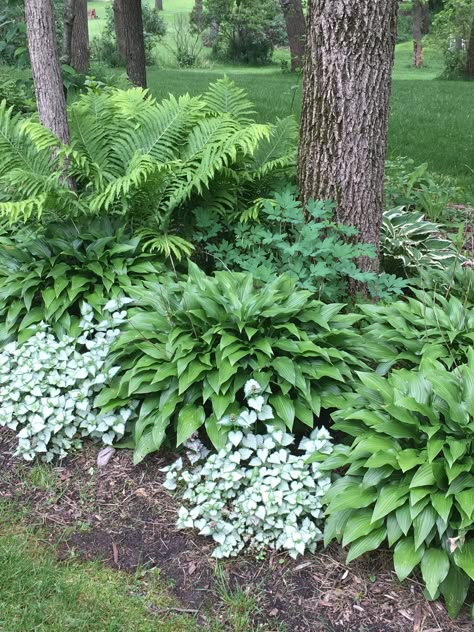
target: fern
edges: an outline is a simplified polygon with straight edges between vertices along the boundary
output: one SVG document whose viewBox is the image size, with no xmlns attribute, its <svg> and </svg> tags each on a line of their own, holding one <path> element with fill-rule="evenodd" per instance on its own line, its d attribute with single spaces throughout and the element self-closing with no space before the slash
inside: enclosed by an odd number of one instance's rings
<svg viewBox="0 0 474 632">
<path fill-rule="evenodd" d="M 184 216 L 187 210 L 205 201 L 207 207 L 221 213 L 227 213 L 246 203 L 272 176 L 294 168 L 297 123 L 288 118 L 271 125 L 257 124 L 251 117 L 254 111 L 244 92 L 225 77 L 212 85 L 202 97 L 173 96 L 158 102 L 142 89 L 93 91 L 83 94 L 69 108 L 71 144 L 65 147 L 33 117 L 25 121 L 7 109 L 4 102 L 0 107 L 0 214 L 12 221 L 120 213 L 139 231 L 146 231 L 147 245 L 169 257 L 190 256 L 190 245 L 176 234 L 186 223 Z M 68 186 L 70 179 L 75 180 L 75 190 Z"/>
</svg>

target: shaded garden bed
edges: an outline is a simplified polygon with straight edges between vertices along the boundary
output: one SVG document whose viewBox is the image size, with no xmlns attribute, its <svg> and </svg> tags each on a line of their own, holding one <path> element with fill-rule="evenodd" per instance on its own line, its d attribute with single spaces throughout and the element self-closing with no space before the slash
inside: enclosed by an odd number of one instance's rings
<svg viewBox="0 0 474 632">
<path fill-rule="evenodd" d="M 347 567 L 343 550 L 335 546 L 292 561 L 286 554 L 269 554 L 264 561 L 245 556 L 218 564 L 211 556 L 213 541 L 174 528 L 178 503 L 161 485 L 164 475 L 160 470 L 170 459 L 166 454 L 154 455 L 138 466 L 132 466 L 130 451 L 117 451 L 105 469 L 97 467 L 98 446 L 88 444 L 81 453 L 71 456 L 56 467 L 26 464 L 12 457 L 16 437 L 3 428 L 0 432 L 0 501 L 7 500 L 29 508 L 29 521 L 45 528 L 51 542 L 58 543 L 58 557 L 63 560 L 73 556 L 85 559 L 102 559 L 108 566 L 135 573 L 157 566 L 184 610 L 195 614 L 199 629 L 206 629 L 208 621 L 219 612 L 225 629 L 233 629 L 226 624 L 226 611 L 220 595 L 222 576 L 226 576 L 229 590 L 242 590 L 257 600 L 253 618 L 254 628 L 269 631 L 291 630 L 297 632 L 333 630 L 383 632 L 389 631 L 458 632 L 472 630 L 468 612 L 463 612 L 454 623 L 449 619 L 442 604 L 425 602 L 421 585 L 411 579 L 399 584 L 392 569 L 390 556 L 382 551 L 368 555 Z"/>
</svg>

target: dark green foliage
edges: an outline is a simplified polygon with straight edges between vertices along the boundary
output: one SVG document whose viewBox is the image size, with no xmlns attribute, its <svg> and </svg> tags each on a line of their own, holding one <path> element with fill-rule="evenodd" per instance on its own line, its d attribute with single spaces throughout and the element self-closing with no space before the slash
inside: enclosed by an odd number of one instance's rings
<svg viewBox="0 0 474 632">
<path fill-rule="evenodd" d="M 214 24 L 219 25 L 215 40 L 210 42 L 213 48 L 213 53 L 217 58 L 256 65 L 268 63 L 271 59 L 274 45 L 285 41 L 285 29 L 282 14 L 278 3 L 273 0 L 248 0 L 244 3 L 237 0 L 206 0 L 204 19 L 208 26 Z"/>
<path fill-rule="evenodd" d="M 217 222 L 212 214 L 200 208 L 196 213 L 198 231 L 195 237 L 213 258 L 217 269 L 237 269 L 250 272 L 256 279 L 265 282 L 272 280 L 283 273 L 294 278 L 298 287 L 311 291 L 322 301 L 344 300 L 349 294 L 348 279 L 369 284 L 372 293 L 380 298 L 386 298 L 400 292 L 406 283 L 386 275 L 379 276 L 373 273 L 360 271 L 354 261 L 361 256 L 375 256 L 372 246 L 349 243 L 350 238 L 358 234 L 355 228 L 335 223 L 333 219 L 334 206 L 329 203 L 311 201 L 304 210 L 292 190 L 288 189 L 282 193 L 276 193 L 274 199 L 257 200 L 253 208 L 245 213 L 242 221 L 229 225 L 228 221 Z"/>
<path fill-rule="evenodd" d="M 465 600 L 474 572 L 474 352 L 470 349 L 467 363 L 451 371 L 441 364 L 425 357 L 418 372 L 406 370 L 393 371 L 386 379 L 372 373 L 359 373 L 362 383 L 353 394 L 345 395 L 345 403 L 333 416 L 335 423 L 333 428 L 353 438 L 352 445 L 339 445 L 321 466 L 325 469 L 342 472 L 325 497 L 328 503 L 325 536 L 326 544 L 336 537 L 345 546 L 351 544 L 347 562 L 379 547 L 386 539 L 394 551 L 394 566 L 399 579 L 404 580 L 419 564 L 429 599 L 436 599 L 440 593 L 444 597 L 449 613 L 455 617 Z"/>
<path fill-rule="evenodd" d="M 142 285 L 145 280 L 155 280 L 161 270 L 154 256 L 142 252 L 139 238 L 131 238 L 118 223 L 105 220 L 93 222 L 50 224 L 39 234 L 27 229 L 16 235 L 0 237 L 0 343 L 29 334 L 25 331 L 30 325 L 43 321 L 50 323 L 59 337 L 64 333 L 74 336 L 79 330 L 80 306 L 84 300 L 91 305 L 100 319 L 102 315 L 102 308 L 110 298 L 127 295 L 130 286 Z"/>
<path fill-rule="evenodd" d="M 3 0 L 0 10 L 0 64 L 23 67 L 28 64 L 28 55 L 26 37 L 26 27 L 24 15 L 23 3 L 18 0 Z"/>
<path fill-rule="evenodd" d="M 110 362 L 121 367 L 115 383 L 98 397 L 96 404 L 110 410 L 130 399 L 141 398 L 140 416 L 133 429 L 133 442 L 136 462 L 159 448 L 167 435 L 177 433 L 179 444 L 204 425 L 210 439 L 216 447 L 220 447 L 227 434 L 217 423 L 224 415 L 236 412 L 234 404 L 247 380 L 255 378 L 264 390 L 270 384 L 272 394 L 268 400 L 279 418 L 291 431 L 296 420 L 311 428 L 321 409 L 332 405 L 337 394 L 351 382 L 353 369 L 362 365 L 346 351 L 350 340 L 357 336 L 351 329 L 361 316 L 342 313 L 343 304 L 325 304 L 312 300 L 309 292 L 296 290 L 294 282 L 285 276 L 263 285 L 257 284 L 250 274 L 222 271 L 207 277 L 195 264 L 189 263 L 189 277 L 176 287 L 150 286 L 150 291 L 133 292 L 139 299 L 139 307 L 131 317 L 128 329 L 117 342 L 117 350 Z"/>
<path fill-rule="evenodd" d="M 5 101 L 8 107 L 15 113 L 30 114 L 36 110 L 36 104 L 33 84 L 31 78 L 23 77 L 15 77 L 11 78 L 12 73 L 0 67 L 0 102 Z"/>
</svg>

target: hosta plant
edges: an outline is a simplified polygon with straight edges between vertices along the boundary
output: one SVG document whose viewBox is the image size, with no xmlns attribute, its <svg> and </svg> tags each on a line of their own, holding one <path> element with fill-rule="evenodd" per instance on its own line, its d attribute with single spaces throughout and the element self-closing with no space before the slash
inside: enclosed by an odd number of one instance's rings
<svg viewBox="0 0 474 632">
<path fill-rule="evenodd" d="M 357 359 L 344 350 L 357 334 L 350 329 L 359 319 L 358 315 L 342 313 L 343 304 L 325 305 L 312 299 L 309 292 L 295 289 L 293 280 L 281 276 L 271 283 L 259 285 L 250 274 L 221 271 L 209 277 L 194 264 L 190 262 L 188 278 L 173 288 L 156 285 L 149 292 L 135 291 L 140 305 L 131 316 L 128 328 L 117 342 L 112 362 L 122 367 L 114 382 L 96 401 L 107 411 L 137 396 L 142 400 L 139 419 L 133 429 L 136 461 L 159 448 L 167 435 L 179 445 L 203 425 L 216 447 L 221 447 L 226 435 L 218 422 L 234 411 L 235 402 L 249 375 L 253 374 L 265 392 L 270 392 L 268 402 L 274 411 L 275 419 L 283 421 L 291 432 L 296 420 L 311 429 L 322 408 L 332 406 L 334 396 L 351 381 L 353 369 L 361 366 Z"/>
<path fill-rule="evenodd" d="M 441 360 L 448 367 L 455 366 L 466 361 L 468 352 L 474 342 L 474 308 L 465 299 L 452 296 L 445 298 L 435 291 L 412 290 L 415 296 L 404 301 L 397 301 L 387 305 L 361 304 L 360 308 L 366 319 L 361 329 L 362 337 L 362 346 L 356 340 L 357 354 L 370 356 L 370 360 L 379 360 L 378 372 L 384 373 L 393 365 L 409 367 L 417 367 L 423 358 L 428 357 Z"/>
<path fill-rule="evenodd" d="M 270 424 L 262 434 L 256 432 L 257 411 L 266 405 L 265 418 L 273 418 L 271 407 L 258 401 L 263 398 L 258 382 L 251 380 L 246 386 L 248 408 L 243 408 L 234 420 L 226 420 L 232 427 L 225 444 L 219 451 L 208 456 L 195 437 L 192 441 L 190 455 L 193 462 L 196 451 L 202 455 L 198 465 L 183 470 L 183 459 L 164 469 L 167 473 L 165 485 L 168 489 L 183 488 L 182 498 L 185 504 L 179 509 L 177 527 L 198 529 L 201 535 L 211 536 L 218 545 L 212 554 L 218 558 L 237 555 L 244 547 L 263 555 L 266 549 L 287 550 L 293 558 L 308 551 L 314 552 L 318 541 L 322 539 L 321 529 L 323 512 L 322 499 L 330 484 L 330 478 L 322 475 L 317 464 L 306 464 L 307 456 L 315 451 L 321 454 L 331 454 L 332 448 L 329 433 L 325 428 L 313 430 L 309 437 L 301 440 L 297 451 L 291 447 L 296 440 L 282 424 L 280 428 Z"/>
<path fill-rule="evenodd" d="M 112 298 L 123 296 L 131 285 L 142 285 L 144 280 L 156 280 L 162 267 L 155 256 L 143 253 L 140 239 L 131 237 L 120 223 L 104 219 L 96 222 L 68 222 L 48 225 L 39 233 L 29 230 L 0 237 L 0 341 L 15 339 L 33 324 L 43 321 L 50 324 L 56 334 L 77 336 L 79 332 L 80 304 L 86 300 L 99 318 L 106 303 Z"/>
<path fill-rule="evenodd" d="M 338 445 L 321 467 L 327 471 L 335 469 L 341 474 L 325 496 L 328 504 L 325 531 L 326 544 L 334 538 L 350 547 L 347 560 L 352 560 L 387 543 L 392 548 L 395 571 L 401 581 L 419 567 L 429 599 L 443 595 L 450 615 L 455 615 L 463 604 L 474 576 L 474 355 L 472 348 L 468 354 L 468 362 L 451 371 L 440 363 L 426 359 L 417 372 L 402 370 L 394 371 L 386 378 L 370 373 L 360 373 L 361 384 L 352 395 L 346 395 L 346 403 L 334 415 L 333 431 L 340 431 L 353 438 L 351 445 Z"/>
<path fill-rule="evenodd" d="M 59 341 L 53 334 L 50 327 L 44 323 L 37 325 L 32 336 L 22 345 L 12 342 L 6 345 L 0 355 L 0 426 L 6 426 L 17 432 L 18 442 L 17 454 L 30 461 L 39 455 L 48 462 L 57 457 L 63 458 L 72 449 L 80 447 L 82 438 L 89 437 L 110 444 L 124 435 L 126 423 L 134 413 L 133 403 L 109 413 L 101 415 L 93 406 L 94 397 L 114 375 L 118 367 L 104 367 L 112 343 L 117 337 L 126 312 L 114 311 L 99 322 L 94 321 L 94 314 L 91 306 L 85 303 L 82 307 L 81 334 L 77 339 L 65 336 Z M 113 310 L 119 306 L 114 303 L 109 306 Z"/>
</svg>

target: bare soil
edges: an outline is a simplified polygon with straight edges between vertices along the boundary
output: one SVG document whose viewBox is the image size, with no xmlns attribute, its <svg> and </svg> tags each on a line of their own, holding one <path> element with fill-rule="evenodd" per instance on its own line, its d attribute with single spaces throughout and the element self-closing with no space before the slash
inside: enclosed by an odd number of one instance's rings
<svg viewBox="0 0 474 632">
<path fill-rule="evenodd" d="M 233 632 L 225 620 L 225 608 L 220 599 L 215 575 L 216 562 L 211 556 L 213 545 L 211 540 L 174 528 L 179 501 L 161 486 L 164 476 L 160 469 L 173 458 L 166 454 L 153 455 L 137 466 L 133 466 L 130 451 L 117 451 L 107 466 L 98 469 L 97 458 L 99 447 L 90 443 L 79 453 L 46 471 L 47 479 L 41 474 L 44 470 L 21 462 L 13 457 L 15 437 L 8 430 L 0 429 L 0 498 L 28 507 L 27 518 L 32 524 L 40 526 L 57 548 L 59 560 L 74 556 L 86 559 L 100 559 L 109 566 L 129 572 L 157 567 L 184 610 L 196 613 L 196 630 L 205 630 L 208 617 L 221 613 L 222 630 Z M 346 567 L 344 551 L 340 547 L 334 546 L 294 561 L 285 554 L 270 553 L 263 561 L 244 555 L 224 564 L 231 587 L 239 587 L 253 595 L 258 603 L 252 630 L 304 632 L 473 632 L 467 608 L 454 623 L 450 620 L 442 603 L 425 601 L 421 584 L 415 578 L 400 584 L 395 577 L 388 552 L 380 550 Z"/>
</svg>

